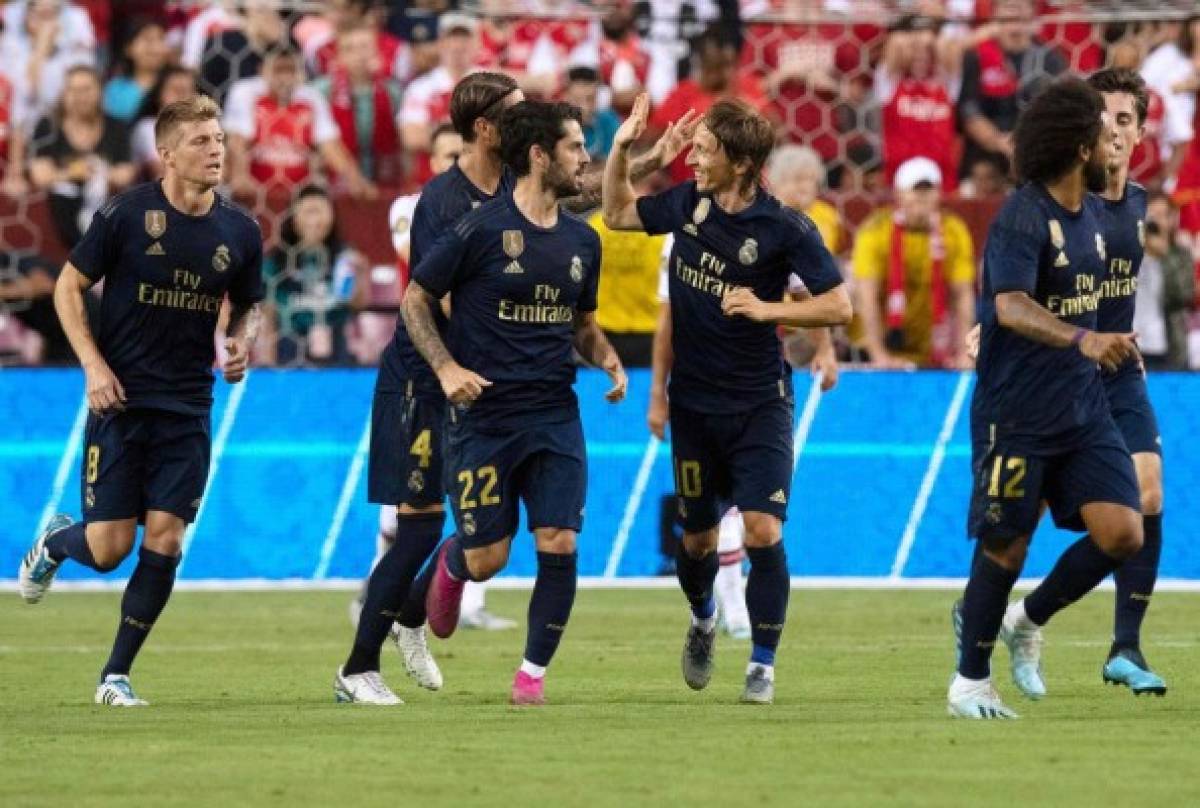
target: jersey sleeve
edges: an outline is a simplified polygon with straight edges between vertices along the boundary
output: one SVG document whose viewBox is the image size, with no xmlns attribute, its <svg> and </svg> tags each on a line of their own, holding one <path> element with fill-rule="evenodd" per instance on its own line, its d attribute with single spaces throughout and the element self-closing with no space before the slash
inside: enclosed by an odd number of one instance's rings
<svg viewBox="0 0 1200 808">
<path fill-rule="evenodd" d="M 248 140 L 253 139 L 255 132 L 254 111 L 253 113 L 254 79 L 249 79 L 235 82 L 230 89 L 226 101 L 224 119 L 222 123 L 223 127 L 228 134 L 242 137 Z"/>
<path fill-rule="evenodd" d="M 636 202 L 637 212 L 646 232 L 652 235 L 670 233 L 682 226 L 697 203 L 694 182 L 686 182 L 658 194 L 639 197 Z"/>
<path fill-rule="evenodd" d="M 423 258 L 425 254 L 438 240 L 441 234 L 441 218 L 429 196 L 423 193 L 414 207 L 408 233 L 409 247 L 409 267 L 416 267 Z"/>
<path fill-rule="evenodd" d="M 394 201 L 389 211 L 389 224 L 392 236 L 393 246 L 398 256 L 404 251 L 410 243 L 415 203 L 415 196 L 401 196 Z"/>
<path fill-rule="evenodd" d="M 314 117 L 313 123 L 314 141 L 319 145 L 334 141 L 340 140 L 341 134 L 333 117 L 330 106 L 325 97 L 313 90 L 309 95 L 312 104 Z"/>
<path fill-rule="evenodd" d="M 115 203 L 109 203 L 95 214 L 90 225 L 82 238 L 70 252 L 69 261 L 80 273 L 94 282 L 100 281 L 117 263 L 117 255 L 120 238 L 117 232 L 118 220 Z"/>
<path fill-rule="evenodd" d="M 669 300 L 669 263 L 674 244 L 674 234 L 669 234 L 665 237 L 660 257 L 658 283 L 658 298 L 660 302 L 665 302 Z"/>
<path fill-rule="evenodd" d="M 1019 203 L 1006 205 L 989 231 L 985 253 L 985 270 L 993 295 L 1016 291 L 1024 292 L 1032 296 L 1036 293 L 1040 256 L 1048 236 L 1048 227 L 1044 219 L 1038 225 L 1030 211 L 1016 211 L 1022 201 L 1014 198 L 1010 201 Z"/>
<path fill-rule="evenodd" d="M 592 230 L 592 257 L 591 261 L 592 271 L 588 273 L 577 304 L 577 309 L 582 312 L 595 312 L 598 306 L 598 291 L 599 281 L 602 265 L 602 245 L 599 236 Z"/>
<path fill-rule="evenodd" d="M 421 259 L 419 263 L 413 265 L 411 279 L 436 298 L 440 299 L 455 289 L 468 276 L 468 269 L 472 264 L 466 257 L 467 245 L 458 228 L 452 228 L 447 231 Z"/>
<path fill-rule="evenodd" d="M 247 227 L 246 243 L 245 247 L 246 258 L 236 278 L 234 278 L 228 290 L 229 299 L 235 306 L 248 307 L 263 300 L 265 295 L 263 277 L 264 273 L 263 246 L 262 233 L 255 222 L 253 226 Z"/>
<path fill-rule="evenodd" d="M 843 283 L 843 278 L 830 252 L 825 246 L 815 225 L 811 220 L 801 214 L 794 214 L 795 232 L 786 260 L 789 274 L 799 277 L 813 295 L 820 295 Z"/>
</svg>

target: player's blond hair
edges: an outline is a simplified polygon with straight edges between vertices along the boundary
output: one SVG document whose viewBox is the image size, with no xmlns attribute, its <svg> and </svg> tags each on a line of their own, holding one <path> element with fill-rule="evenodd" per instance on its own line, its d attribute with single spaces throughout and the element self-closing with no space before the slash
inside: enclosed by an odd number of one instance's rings
<svg viewBox="0 0 1200 808">
<path fill-rule="evenodd" d="M 197 94 L 167 105 L 160 111 L 155 124 L 155 140 L 157 145 L 165 145 L 181 124 L 220 119 L 221 111 L 215 100 L 205 95 Z"/>
</svg>

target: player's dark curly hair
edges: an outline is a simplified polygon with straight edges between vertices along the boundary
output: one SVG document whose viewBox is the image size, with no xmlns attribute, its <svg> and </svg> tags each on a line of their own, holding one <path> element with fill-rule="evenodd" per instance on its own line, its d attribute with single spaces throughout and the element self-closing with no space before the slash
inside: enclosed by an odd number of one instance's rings
<svg viewBox="0 0 1200 808">
<path fill-rule="evenodd" d="M 551 155 L 556 144 L 564 135 L 564 124 L 571 119 L 582 125 L 582 112 L 577 106 L 560 102 L 523 101 L 507 109 L 501 121 L 501 155 L 504 163 L 511 167 L 517 177 L 527 176 L 531 172 L 530 150 L 532 146 L 537 145 Z"/>
<path fill-rule="evenodd" d="M 1102 125 L 1101 116 L 1104 110 L 1104 103 L 1100 93 L 1083 80 L 1073 77 L 1065 77 L 1052 82 L 1035 97 L 1019 118 L 1014 135 L 1015 167 L 1020 180 L 1044 183 L 1054 181 L 1071 171 L 1077 165 L 1080 147 L 1097 147 Z"/>
<path fill-rule="evenodd" d="M 1087 80 L 1089 86 L 1102 93 L 1126 93 L 1134 98 L 1137 117 L 1139 126 L 1144 124 L 1147 117 L 1149 100 L 1145 82 L 1137 72 L 1126 68 L 1107 68 L 1096 72 L 1090 75 Z"/>
<path fill-rule="evenodd" d="M 476 137 L 474 128 L 476 120 L 482 118 L 497 124 L 503 112 L 503 100 L 519 87 L 511 76 L 494 72 L 482 71 L 466 75 L 453 89 L 449 111 L 451 121 L 456 131 L 462 136 L 465 143 L 473 143 Z"/>
</svg>

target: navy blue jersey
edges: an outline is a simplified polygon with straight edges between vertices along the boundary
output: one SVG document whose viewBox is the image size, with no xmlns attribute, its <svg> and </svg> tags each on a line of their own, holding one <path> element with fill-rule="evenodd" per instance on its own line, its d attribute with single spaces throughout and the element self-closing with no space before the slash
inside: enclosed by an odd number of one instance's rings
<svg viewBox="0 0 1200 808">
<path fill-rule="evenodd" d="M 494 198 L 477 187 L 462 171 L 457 164 L 430 180 L 424 187 L 416 205 L 410 231 L 410 268 L 417 267 L 429 249 L 467 213 Z M 441 388 L 436 376 L 412 343 L 402 317 L 398 319 L 394 336 L 382 354 L 377 389 L 383 392 L 404 392 L 410 379 L 418 392 L 441 394 Z M 511 192 L 514 183 L 511 172 L 506 166 L 502 173 L 496 196 L 502 196 Z M 435 321 L 441 333 L 445 334 L 446 320 L 441 310 L 434 312 Z"/>
<path fill-rule="evenodd" d="M 637 211 L 648 234 L 674 233 L 668 269 L 668 286 L 672 318 L 674 362 L 669 381 L 669 397 L 693 412 L 717 414 L 743 412 L 791 390 L 791 371 L 784 359 L 775 325 L 738 316 L 728 317 L 721 312 L 722 294 L 731 286 L 748 286 L 760 300 L 781 301 L 792 273 L 798 276 L 813 295 L 823 294 L 842 283 L 843 279 L 811 219 L 786 207 L 760 187 L 751 206 L 733 216 L 722 211 L 709 194 L 700 194 L 692 180 L 657 195 L 638 198 Z"/>
<path fill-rule="evenodd" d="M 1057 439 L 1069 440 L 1069 432 L 1107 414 L 1098 365 L 1074 347 L 1056 348 L 1028 339 L 998 324 L 994 296 L 1006 292 L 1021 291 L 1062 320 L 1087 329 L 1095 329 L 1102 281 L 1106 276 L 1106 249 L 1100 223 L 1087 203 L 1078 213 L 1065 210 L 1038 184 L 1024 185 L 1009 197 L 990 228 L 984 255 L 984 275 L 981 305 L 981 340 L 971 418 L 979 424 L 993 424 L 1005 433 L 1029 438 L 1038 448 L 1055 448 Z"/>
<path fill-rule="evenodd" d="M 560 211 L 557 224 L 548 229 L 535 226 L 518 210 L 512 196 L 507 195 L 487 203 L 461 219 L 415 268 L 412 279 L 436 298 L 452 294 L 453 310 L 447 333 L 447 346 L 458 363 L 493 382 L 463 416 L 483 430 L 557 418 L 576 417 L 577 403 L 572 386 L 576 376 L 572 350 L 575 313 L 595 311 L 601 252 L 599 237 L 584 221 Z"/>
<path fill-rule="evenodd" d="M 1132 331 L 1139 269 L 1144 255 L 1145 223 L 1147 204 L 1147 193 L 1143 186 L 1133 182 L 1127 182 L 1123 197 L 1118 201 L 1112 201 L 1096 195 L 1089 195 L 1089 202 L 1103 229 L 1108 261 L 1108 273 L 1101 286 L 1101 296 L 1097 319 L 1097 331 L 1127 333 Z M 1140 364 L 1136 357 L 1128 359 L 1117 372 L 1136 371 Z"/>
<path fill-rule="evenodd" d="M 254 217 L 219 194 L 208 213 L 192 216 L 179 211 L 168 202 L 159 182 L 143 184 L 113 199 L 95 215 L 89 229 L 70 254 L 69 261 L 88 279 L 104 282 L 99 322 L 92 324 L 100 352 L 125 390 L 128 408 L 153 408 L 195 415 L 207 414 L 212 403 L 213 367 L 215 360 L 214 332 L 225 295 L 237 306 L 248 306 L 263 299 L 262 235 Z"/>
</svg>

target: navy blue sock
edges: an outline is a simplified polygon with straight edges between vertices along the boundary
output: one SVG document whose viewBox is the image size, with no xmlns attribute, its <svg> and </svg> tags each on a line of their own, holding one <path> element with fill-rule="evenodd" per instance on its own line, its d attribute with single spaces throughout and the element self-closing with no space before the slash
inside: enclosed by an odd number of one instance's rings
<svg viewBox="0 0 1200 808">
<path fill-rule="evenodd" d="M 710 552 L 700 558 L 693 558 L 687 551 L 681 540 L 676 550 L 676 572 L 681 587 L 691 607 L 693 615 L 699 619 L 709 619 L 715 614 L 716 606 L 713 590 L 716 577 L 719 570 L 719 558 L 715 551 Z"/>
<path fill-rule="evenodd" d="M 423 514 L 398 514 L 398 529 L 396 539 L 374 568 L 368 582 L 366 597 L 359 619 L 353 647 L 342 672 L 347 675 L 379 670 L 381 648 L 407 597 L 414 578 L 440 540 L 445 518 L 444 512 Z"/>
<path fill-rule="evenodd" d="M 537 552 L 538 571 L 528 609 L 527 639 L 524 656 L 525 660 L 539 666 L 547 666 L 553 657 L 566 627 L 575 599 L 577 580 L 577 555 Z"/>
<path fill-rule="evenodd" d="M 785 622 L 790 590 L 790 578 L 787 567 L 786 554 L 783 543 L 779 542 L 769 547 L 745 548 L 750 564 L 745 596 L 751 625 L 752 645 L 751 662 L 767 665 L 774 665 L 776 651 Z"/>
<path fill-rule="evenodd" d="M 401 607 L 397 621 L 400 625 L 410 629 L 420 628 L 426 621 L 426 598 L 436 570 L 437 548 L 413 581 L 403 605 Z"/>
<path fill-rule="evenodd" d="M 141 547 L 138 554 L 139 560 L 125 589 L 121 605 L 121 619 L 110 657 L 101 674 L 101 682 L 109 674 L 129 674 L 134 659 L 169 599 L 175 580 L 175 572 L 181 556 L 168 556 Z"/>
<path fill-rule="evenodd" d="M 446 566 L 451 575 L 459 581 L 470 581 L 474 580 L 471 574 L 465 558 L 465 549 L 456 533 L 446 541 Z"/>
<path fill-rule="evenodd" d="M 51 559 L 60 563 L 67 558 L 102 573 L 110 572 L 116 566 L 106 567 L 96 563 L 86 538 L 86 522 L 76 522 L 50 536 L 46 543 L 46 549 Z"/>
<path fill-rule="evenodd" d="M 1007 606 L 1009 596 L 1019 574 L 1005 569 L 982 552 L 977 552 L 962 600 L 962 649 L 957 670 L 962 677 L 975 680 L 987 679 L 990 675 L 990 659 Z"/>
<path fill-rule="evenodd" d="M 1143 516 L 1144 540 L 1142 548 L 1115 570 L 1116 596 L 1114 634 L 1114 650 L 1125 648 L 1137 649 L 1140 644 L 1140 630 L 1157 580 L 1162 539 L 1162 514 Z"/>
<path fill-rule="evenodd" d="M 1043 582 L 1024 599 L 1025 611 L 1030 620 L 1038 626 L 1045 625 L 1054 614 L 1078 600 L 1093 589 L 1108 575 L 1118 568 L 1121 562 L 1103 552 L 1089 536 L 1085 536 L 1065 550 Z"/>
</svg>

